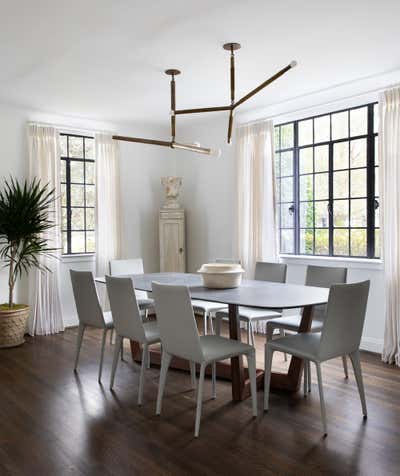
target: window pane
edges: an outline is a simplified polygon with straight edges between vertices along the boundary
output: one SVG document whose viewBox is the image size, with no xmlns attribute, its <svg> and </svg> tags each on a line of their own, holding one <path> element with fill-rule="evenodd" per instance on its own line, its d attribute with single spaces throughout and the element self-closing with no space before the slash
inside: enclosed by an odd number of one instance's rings
<svg viewBox="0 0 400 476">
<path fill-rule="evenodd" d="M 293 228 L 293 213 L 291 213 L 289 209 L 291 206 L 291 204 L 283 204 L 285 205 L 281 205 L 281 219 L 280 224 L 281 228 Z"/>
<path fill-rule="evenodd" d="M 65 183 L 64 185 L 63 183 L 61 186 L 61 204 L 62 206 L 66 206 L 67 204 L 66 187 Z"/>
<path fill-rule="evenodd" d="M 85 145 L 85 158 L 88 159 L 94 159 L 94 139 L 90 139 L 86 138 L 84 139 Z"/>
<path fill-rule="evenodd" d="M 302 202 L 304 203 L 300 203 L 300 227 L 303 228 L 310 228 L 314 227 L 314 215 L 313 202 Z"/>
<path fill-rule="evenodd" d="M 306 147 L 308 148 L 300 149 L 299 154 L 300 164 L 299 169 L 300 167 L 300 174 L 313 173 L 313 148 L 311 147 Z"/>
<path fill-rule="evenodd" d="M 327 229 L 323 230 L 319 229 L 315 229 L 315 254 L 322 255 L 328 255 L 329 253 L 329 230 Z"/>
<path fill-rule="evenodd" d="M 349 230 L 338 229 L 334 229 L 334 244 L 333 242 L 334 249 L 334 254 L 337 255 L 349 255 Z"/>
<path fill-rule="evenodd" d="M 374 107 L 374 133 L 378 133 L 379 125 L 379 115 L 378 104 L 375 104 Z"/>
<path fill-rule="evenodd" d="M 291 178 L 284 178 L 280 180 L 281 184 L 281 201 L 284 202 L 292 202 L 293 200 L 293 178 L 289 177 Z"/>
<path fill-rule="evenodd" d="M 350 167 L 364 167 L 367 165 L 366 163 L 367 147 L 367 143 L 366 139 L 358 139 L 350 142 Z"/>
<path fill-rule="evenodd" d="M 280 148 L 280 126 L 275 126 L 274 129 L 274 146 L 275 150 L 279 150 Z"/>
<path fill-rule="evenodd" d="M 379 155 L 378 138 L 379 140 L 378 136 L 375 137 L 374 146 L 375 146 L 374 151 L 374 157 L 375 165 L 378 165 L 379 163 Z"/>
<path fill-rule="evenodd" d="M 366 106 L 361 108 L 353 109 L 350 112 L 350 136 L 366 135 L 368 131 L 368 110 Z"/>
<path fill-rule="evenodd" d="M 313 249 L 313 231 L 312 229 L 310 230 L 300 230 L 300 253 L 303 254 L 313 254 L 314 250 Z"/>
<path fill-rule="evenodd" d="M 335 200 L 333 203 L 333 222 L 334 227 L 349 227 L 349 204 L 348 200 Z"/>
<path fill-rule="evenodd" d="M 346 142 L 335 143 L 333 153 L 333 164 L 334 170 L 343 169 L 349 169 L 349 144 L 346 140 Z"/>
<path fill-rule="evenodd" d="M 95 188 L 93 185 L 90 185 L 86 186 L 86 206 L 90 206 L 91 207 L 95 206 Z"/>
<path fill-rule="evenodd" d="M 86 229 L 90 230 L 91 229 L 93 230 L 95 227 L 95 219 L 94 208 L 86 208 Z"/>
<path fill-rule="evenodd" d="M 349 179 L 348 175 L 349 175 L 348 171 L 341 171 L 339 172 L 334 172 L 333 175 L 333 194 L 334 198 L 347 198 L 348 196 Z"/>
<path fill-rule="evenodd" d="M 293 174 L 293 153 L 292 151 L 288 151 L 286 152 L 282 152 L 281 155 L 281 164 L 280 175 L 283 176 L 292 176 Z M 92 183 L 94 182 L 93 180 Z"/>
<path fill-rule="evenodd" d="M 95 252 L 95 233 L 93 232 L 87 232 L 86 235 L 86 252 L 91 253 Z"/>
<path fill-rule="evenodd" d="M 367 193 L 366 186 L 366 169 L 358 169 L 354 170 L 351 170 L 351 197 L 365 197 Z"/>
<path fill-rule="evenodd" d="M 71 232 L 71 252 L 74 253 L 84 253 L 85 251 L 85 232 Z"/>
<path fill-rule="evenodd" d="M 379 196 L 379 167 L 375 167 L 375 196 Z"/>
<path fill-rule="evenodd" d="M 88 163 L 85 163 L 86 173 L 86 183 L 89 184 L 94 184 L 95 182 L 95 164 L 90 162 L 86 162 Z"/>
<path fill-rule="evenodd" d="M 62 234 L 62 250 L 63 254 L 67 254 L 68 252 L 67 234 L 68 233 L 64 232 Z"/>
<path fill-rule="evenodd" d="M 61 160 L 60 169 L 60 181 L 62 182 L 66 182 L 66 162 L 65 160 Z"/>
<path fill-rule="evenodd" d="M 352 256 L 362 256 L 362 257 L 367 255 L 367 235 L 365 229 L 352 229 L 350 233 L 351 241 L 351 252 Z"/>
<path fill-rule="evenodd" d="M 62 210 L 61 215 L 62 213 L 61 220 L 61 229 L 63 230 L 67 230 L 67 208 L 62 207 L 64 208 L 60 209 Z"/>
<path fill-rule="evenodd" d="M 351 227 L 367 227 L 367 203 L 366 199 L 358 199 L 356 200 L 351 200 L 350 204 L 351 206 Z"/>
<path fill-rule="evenodd" d="M 306 201 L 313 200 L 313 176 L 311 175 L 302 175 L 304 176 L 300 176 L 300 201 Z"/>
<path fill-rule="evenodd" d="M 72 208 L 71 211 L 71 229 L 74 230 L 83 230 L 85 229 L 84 214 L 84 208 Z"/>
<path fill-rule="evenodd" d="M 322 173 L 320 174 L 316 174 L 315 177 L 315 190 L 314 194 L 315 200 L 321 200 L 328 199 L 329 197 L 329 174 L 327 173 Z"/>
<path fill-rule="evenodd" d="M 79 161 L 72 161 L 74 160 L 70 161 L 70 166 L 71 182 L 78 183 L 84 183 L 84 163 Z"/>
<path fill-rule="evenodd" d="M 294 251 L 294 230 L 281 230 L 281 250 L 280 248 L 281 253 L 293 253 Z"/>
<path fill-rule="evenodd" d="M 84 185 L 71 185 L 71 206 L 84 206 Z"/>
<path fill-rule="evenodd" d="M 314 150 L 315 172 L 319 172 L 328 171 L 329 169 L 329 149 L 328 145 L 324 145 L 322 146 L 318 146 L 314 148 Z"/>
<path fill-rule="evenodd" d="M 83 158 L 83 138 L 79 137 L 74 137 L 70 136 L 68 137 L 69 143 L 69 157 L 74 158 Z"/>
<path fill-rule="evenodd" d="M 331 116 L 328 115 L 320 117 L 314 119 L 314 142 L 316 143 L 328 141 L 330 140 L 330 117 Z"/>
<path fill-rule="evenodd" d="M 310 120 L 306 120 L 298 122 L 298 131 L 299 137 L 298 142 L 299 140 L 299 146 L 305 145 L 313 143 L 313 121 L 311 118 Z"/>
<path fill-rule="evenodd" d="M 380 231 L 381 230 L 377 229 L 375 231 L 375 257 L 380 257 L 381 250 L 380 249 Z"/>
<path fill-rule="evenodd" d="M 337 113 L 331 115 L 332 121 L 332 140 L 334 140 L 348 137 L 348 111 Z"/>
<path fill-rule="evenodd" d="M 293 147 L 294 143 L 294 130 L 293 123 L 292 123 L 281 126 L 281 149 L 284 149 Z"/>
<path fill-rule="evenodd" d="M 67 136 L 60 136 L 60 153 L 62 157 L 66 157 L 68 156 L 67 141 Z"/>
<path fill-rule="evenodd" d="M 329 201 L 323 201 L 321 202 L 315 202 L 315 226 L 318 227 L 324 228 L 329 226 L 328 202 Z"/>
</svg>

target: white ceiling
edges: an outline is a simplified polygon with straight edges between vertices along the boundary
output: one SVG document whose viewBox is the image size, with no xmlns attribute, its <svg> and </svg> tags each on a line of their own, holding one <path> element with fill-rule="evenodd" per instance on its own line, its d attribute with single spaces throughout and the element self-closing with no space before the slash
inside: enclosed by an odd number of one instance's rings
<svg viewBox="0 0 400 476">
<path fill-rule="evenodd" d="M 41 0 L 1 0 L 0 35 L 0 100 L 54 113 L 106 120 L 128 120 L 148 122 L 169 121 L 169 80 L 162 71 L 169 67 L 177 67 L 184 73 L 177 78 L 177 107 L 182 108 L 227 104 L 229 99 L 229 54 L 222 49 L 222 44 L 228 40 L 242 43 L 242 49 L 236 54 L 238 98 L 294 59 L 300 65 L 247 103 L 246 108 L 261 107 L 350 81 L 400 68 L 399 46 L 400 42 L 400 2 L 396 0 L 336 0 L 332 2 L 320 0 L 278 0 L 274 1 L 196 0 L 143 1 L 121 0 L 71 0 L 67 1 Z"/>
</svg>

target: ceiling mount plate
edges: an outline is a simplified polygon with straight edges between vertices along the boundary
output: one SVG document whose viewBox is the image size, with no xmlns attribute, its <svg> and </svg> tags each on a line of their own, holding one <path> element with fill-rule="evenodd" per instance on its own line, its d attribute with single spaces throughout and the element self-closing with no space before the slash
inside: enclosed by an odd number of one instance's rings
<svg viewBox="0 0 400 476">
<path fill-rule="evenodd" d="M 181 71 L 176 69 L 167 69 L 166 71 L 165 69 L 165 74 L 170 75 L 170 76 L 177 75 L 181 74 Z"/>
<path fill-rule="evenodd" d="M 223 45 L 224 50 L 233 51 L 237 50 L 241 48 L 241 45 L 238 43 L 230 42 L 232 43 L 227 43 Z"/>
</svg>

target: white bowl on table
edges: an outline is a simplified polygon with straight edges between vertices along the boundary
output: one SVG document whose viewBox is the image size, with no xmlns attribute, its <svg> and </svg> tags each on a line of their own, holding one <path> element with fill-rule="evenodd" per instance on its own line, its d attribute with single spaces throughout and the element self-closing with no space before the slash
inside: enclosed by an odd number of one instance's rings
<svg viewBox="0 0 400 476">
<path fill-rule="evenodd" d="M 202 275 L 203 283 L 204 287 L 215 289 L 223 289 L 236 288 L 240 286 L 244 270 L 240 264 L 214 263 L 208 263 L 202 265 L 198 272 L 198 273 Z"/>
</svg>

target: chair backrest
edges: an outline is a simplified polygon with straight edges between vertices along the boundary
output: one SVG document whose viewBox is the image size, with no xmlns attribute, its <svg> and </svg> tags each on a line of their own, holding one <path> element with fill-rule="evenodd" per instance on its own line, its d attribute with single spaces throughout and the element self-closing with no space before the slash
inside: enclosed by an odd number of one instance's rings
<svg viewBox="0 0 400 476">
<path fill-rule="evenodd" d="M 143 342 L 145 341 L 145 334 L 141 317 L 137 302 L 132 279 L 128 277 L 116 277 L 106 276 L 106 281 L 107 289 L 114 325 L 116 332 L 119 336 L 129 338 Z"/>
<path fill-rule="evenodd" d="M 143 260 L 140 258 L 135 258 L 133 259 L 120 259 L 110 260 L 110 272 L 111 276 L 126 276 L 138 274 L 143 274 L 144 272 Z M 135 290 L 136 297 L 139 299 L 145 299 L 149 296 L 146 291 Z"/>
<path fill-rule="evenodd" d="M 184 286 L 163 284 L 152 282 L 152 291 L 155 302 L 156 313 L 162 346 L 168 353 L 190 360 L 198 362 L 202 362 L 204 357 L 202 351 L 196 322 L 193 311 L 188 287 Z"/>
<path fill-rule="evenodd" d="M 322 358 L 326 359 L 351 353 L 359 349 L 360 342 L 364 323 L 370 284 L 370 280 L 362 282 L 349 284 L 336 284 L 331 286 L 328 300 L 327 309 L 321 336 L 319 353 Z"/>
<path fill-rule="evenodd" d="M 309 286 L 330 288 L 333 284 L 344 284 L 347 280 L 347 268 L 343 267 L 330 267 L 309 265 L 307 267 L 305 284 Z M 315 319 L 324 320 L 326 313 L 326 305 L 322 305 L 313 307 L 313 318 Z"/>
<path fill-rule="evenodd" d="M 104 329 L 105 325 L 103 313 L 99 301 L 93 276 L 91 272 L 87 271 L 80 271 L 70 270 L 70 274 L 74 297 L 79 320 L 80 323 Z"/>
<path fill-rule="evenodd" d="M 257 280 L 273 282 L 279 283 L 283 283 L 286 281 L 287 265 L 281 263 L 261 262 L 257 262 L 255 268 L 255 274 L 254 279 Z"/>
</svg>

